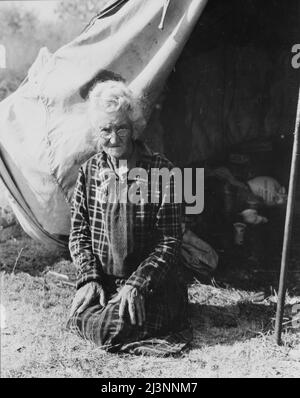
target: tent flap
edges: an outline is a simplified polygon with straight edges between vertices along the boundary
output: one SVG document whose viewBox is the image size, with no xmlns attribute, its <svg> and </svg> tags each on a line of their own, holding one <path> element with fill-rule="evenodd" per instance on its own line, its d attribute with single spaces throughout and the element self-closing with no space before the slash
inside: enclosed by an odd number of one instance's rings
<svg viewBox="0 0 300 398">
<path fill-rule="evenodd" d="M 42 241 L 49 240 L 58 245 L 66 243 L 54 237 L 68 235 L 70 226 L 70 201 L 80 165 L 98 150 L 87 116 L 86 91 L 84 96 L 83 92 L 97 77 L 122 76 L 136 94 L 144 99 L 145 113 L 149 115 L 154 102 L 180 54 L 208 0 L 171 0 L 164 18 L 163 29 L 159 29 L 165 4 L 164 0 L 129 0 L 115 2 L 101 13 L 95 17 L 82 34 L 53 54 L 43 51 L 31 70 L 25 83 L 12 95 L 0 103 L 0 151 L 1 157 L 0 170 L 2 179 L 15 201 L 16 214 L 24 228 L 33 237 Z"/>
</svg>

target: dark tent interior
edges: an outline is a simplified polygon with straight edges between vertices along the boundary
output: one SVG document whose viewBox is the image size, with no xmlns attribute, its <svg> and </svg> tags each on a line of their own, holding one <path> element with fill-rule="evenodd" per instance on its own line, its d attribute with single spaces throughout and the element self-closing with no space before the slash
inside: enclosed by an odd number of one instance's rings
<svg viewBox="0 0 300 398">
<path fill-rule="evenodd" d="M 254 197 L 246 182 L 258 176 L 270 176 L 288 190 L 299 83 L 299 69 L 292 67 L 292 48 L 299 38 L 300 3 L 296 0 L 270 0 L 266 1 L 250 0 L 210 0 L 177 63 L 153 112 L 146 135 L 148 142 L 155 148 L 162 151 L 179 167 L 205 167 L 205 207 L 202 214 L 186 219 L 192 230 L 216 249 L 220 257 L 220 263 L 217 272 L 220 280 L 234 282 L 239 285 L 261 289 L 278 288 L 278 284 L 286 205 L 286 201 L 270 206 Z M 289 289 L 296 290 L 300 280 L 299 246 L 300 218 L 300 186 L 298 182 L 293 230 L 293 238 L 289 269 Z M 234 223 L 241 222 L 241 210 L 256 209 L 259 214 L 267 218 L 268 222 L 247 226 L 242 245 L 236 245 Z"/>
</svg>

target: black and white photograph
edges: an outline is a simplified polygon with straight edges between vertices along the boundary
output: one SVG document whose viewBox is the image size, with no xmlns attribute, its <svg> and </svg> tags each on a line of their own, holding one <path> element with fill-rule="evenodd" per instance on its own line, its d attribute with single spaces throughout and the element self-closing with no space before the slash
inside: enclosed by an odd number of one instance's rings
<svg viewBox="0 0 300 398">
<path fill-rule="evenodd" d="M 300 374 L 300 55 L 300 1 L 295 0 L 25 0 L 0 2 L 0 377 L 4 379 L 94 379 L 99 392 L 151 395 L 174 392 L 200 393 L 202 379 L 270 379 L 299 378 Z"/>
</svg>

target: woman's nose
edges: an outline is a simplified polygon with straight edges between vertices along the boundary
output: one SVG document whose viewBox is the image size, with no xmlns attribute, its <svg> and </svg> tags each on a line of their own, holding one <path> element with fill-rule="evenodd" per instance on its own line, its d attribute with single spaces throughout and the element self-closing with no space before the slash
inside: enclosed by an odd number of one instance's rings
<svg viewBox="0 0 300 398">
<path fill-rule="evenodd" d="M 114 130 L 111 134 L 110 141 L 111 144 L 115 144 L 119 142 L 119 138 L 115 131 Z"/>
</svg>

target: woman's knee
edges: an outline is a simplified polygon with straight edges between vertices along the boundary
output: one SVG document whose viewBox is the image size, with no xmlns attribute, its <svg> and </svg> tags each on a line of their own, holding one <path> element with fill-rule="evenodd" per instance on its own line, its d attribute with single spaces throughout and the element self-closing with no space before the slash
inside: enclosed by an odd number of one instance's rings
<svg viewBox="0 0 300 398">
<path fill-rule="evenodd" d="M 127 336 L 131 333 L 131 326 L 127 322 L 120 319 L 119 314 L 119 305 L 118 303 L 105 306 L 107 307 L 102 307 L 99 305 L 88 308 L 80 314 L 76 314 L 69 319 L 68 324 L 68 329 L 80 337 L 92 342 L 98 346 L 102 346 L 114 344 L 119 344 L 125 341 Z"/>
</svg>

